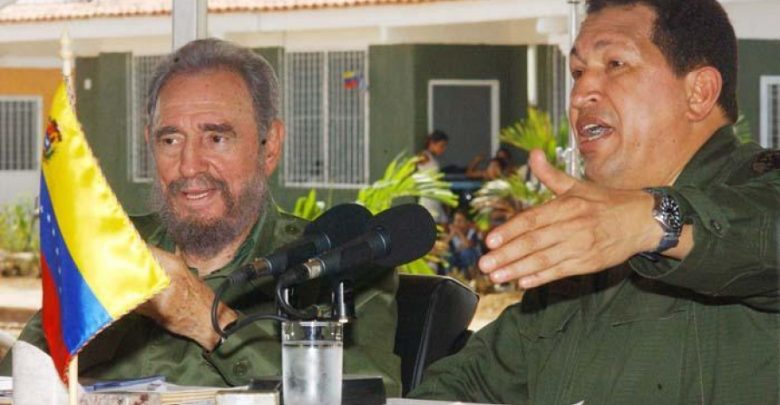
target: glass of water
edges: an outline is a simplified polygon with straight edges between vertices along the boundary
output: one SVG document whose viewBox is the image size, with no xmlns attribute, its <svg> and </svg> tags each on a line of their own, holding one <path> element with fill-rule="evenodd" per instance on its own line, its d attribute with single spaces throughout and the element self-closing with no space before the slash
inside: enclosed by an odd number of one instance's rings
<svg viewBox="0 0 780 405">
<path fill-rule="evenodd" d="M 342 323 L 330 321 L 287 321 L 282 323 L 282 355 L 283 397 L 285 405 L 341 405 L 343 347 L 342 342 Z"/>
</svg>

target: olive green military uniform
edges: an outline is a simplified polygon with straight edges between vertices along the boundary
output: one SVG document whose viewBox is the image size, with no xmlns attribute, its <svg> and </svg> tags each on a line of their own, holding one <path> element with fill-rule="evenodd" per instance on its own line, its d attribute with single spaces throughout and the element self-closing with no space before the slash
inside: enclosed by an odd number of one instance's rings
<svg viewBox="0 0 780 405">
<path fill-rule="evenodd" d="M 509 307 L 497 320 L 474 335 L 463 350 L 430 366 L 421 385 L 411 393 L 415 397 L 512 404 L 633 404 L 780 404 L 780 301 L 779 297 L 780 155 L 777 151 L 764 151 L 754 144 L 738 145 L 729 127 L 719 130 L 692 159 L 669 192 L 680 200 L 683 216 L 693 224 L 695 247 L 683 261 L 663 259 L 657 262 L 638 256 L 621 266 L 597 274 L 569 279 L 527 292 L 522 303 Z"/>
<path fill-rule="evenodd" d="M 170 333 L 147 318 L 131 313 L 113 324 L 89 343 L 79 357 L 80 376 L 102 379 L 127 378 L 163 374 L 169 382 L 186 385 L 226 386 L 248 384 L 251 378 L 260 376 L 281 375 L 281 354 L 278 324 L 273 321 L 259 321 L 239 330 L 209 354 L 193 341 Z M 351 374 L 382 375 L 389 395 L 398 395 L 400 391 L 400 361 L 393 353 L 396 318 L 395 294 L 397 286 L 397 275 L 390 269 L 356 277 L 356 312 L 358 319 L 345 328 L 344 372 Z M 229 264 L 202 279 L 213 290 L 220 285 L 227 275 L 252 259 L 269 253 L 274 249 L 299 237 L 306 223 L 300 219 L 280 213 L 270 200 L 263 208 L 261 218 Z M 273 314 L 273 280 L 265 278 L 232 287 L 223 298 L 224 302 L 243 315 L 257 312 Z M 170 251 L 176 249 L 155 216 L 133 218 L 136 226 L 147 241 Z M 47 348 L 41 329 L 40 318 L 37 314 L 25 328 L 19 338 L 42 348 Z M 303 298 L 329 295 L 331 290 L 317 280 L 300 288 L 301 307 L 315 300 Z M 11 352 L 0 364 L 0 374 L 11 375 Z"/>
</svg>

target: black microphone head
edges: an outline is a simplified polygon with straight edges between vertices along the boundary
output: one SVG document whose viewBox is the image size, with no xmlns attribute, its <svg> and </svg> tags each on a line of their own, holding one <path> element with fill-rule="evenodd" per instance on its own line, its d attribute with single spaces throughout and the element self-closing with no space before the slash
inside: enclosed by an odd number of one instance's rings
<svg viewBox="0 0 780 405">
<path fill-rule="evenodd" d="M 364 233 L 367 229 L 367 225 L 372 215 L 364 206 L 352 203 L 348 203 L 335 206 L 325 212 L 308 225 L 305 229 L 304 235 L 315 235 L 322 234 L 326 235 L 330 242 L 330 246 L 325 247 L 325 250 L 331 249 L 341 245 Z"/>
<path fill-rule="evenodd" d="M 423 256 L 431 250 L 436 240 L 436 228 L 434 220 L 428 211 L 419 204 L 411 203 L 393 207 L 378 214 L 369 221 L 367 229 L 376 229 L 388 239 L 389 251 L 386 256 L 375 258 L 374 263 L 384 267 L 394 267 L 411 261 Z"/>
<path fill-rule="evenodd" d="M 304 230 L 303 237 L 284 246 L 264 258 L 263 262 L 267 270 L 276 275 L 313 257 L 342 245 L 365 232 L 368 222 L 372 215 L 365 207 L 357 204 L 342 204 L 333 207 L 308 224 Z"/>
</svg>

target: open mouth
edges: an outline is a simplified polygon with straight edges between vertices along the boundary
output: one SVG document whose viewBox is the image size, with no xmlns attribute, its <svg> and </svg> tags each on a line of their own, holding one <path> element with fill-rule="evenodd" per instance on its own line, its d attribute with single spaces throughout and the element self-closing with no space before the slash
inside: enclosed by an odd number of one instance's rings
<svg viewBox="0 0 780 405">
<path fill-rule="evenodd" d="M 580 136 L 584 138 L 584 142 L 594 141 L 603 137 L 612 132 L 612 128 L 601 124 L 593 123 L 594 124 L 589 124 L 582 127 L 579 132 Z"/>
<path fill-rule="evenodd" d="M 186 191 L 182 193 L 187 200 L 199 200 L 207 197 L 209 194 L 211 190 L 204 190 L 200 191 L 192 191 L 188 192 Z"/>
</svg>

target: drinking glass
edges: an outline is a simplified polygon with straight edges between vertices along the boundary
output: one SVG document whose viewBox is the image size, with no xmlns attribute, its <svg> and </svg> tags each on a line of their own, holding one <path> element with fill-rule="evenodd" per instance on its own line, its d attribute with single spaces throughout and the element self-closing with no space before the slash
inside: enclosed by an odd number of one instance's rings
<svg viewBox="0 0 780 405">
<path fill-rule="evenodd" d="M 343 344 L 342 339 L 342 324 L 334 321 L 287 321 L 282 323 L 282 355 L 283 397 L 285 405 L 341 405 Z"/>
</svg>

